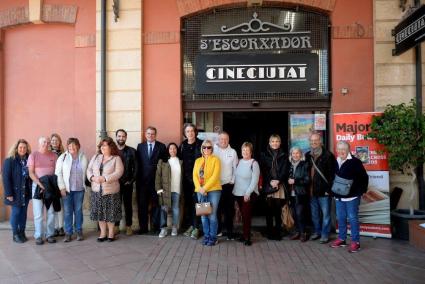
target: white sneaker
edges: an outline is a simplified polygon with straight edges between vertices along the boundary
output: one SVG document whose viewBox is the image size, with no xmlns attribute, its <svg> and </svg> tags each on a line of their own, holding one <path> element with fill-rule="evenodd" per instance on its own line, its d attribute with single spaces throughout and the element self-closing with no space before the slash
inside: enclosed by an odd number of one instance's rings
<svg viewBox="0 0 425 284">
<path fill-rule="evenodd" d="M 177 227 L 173 226 L 172 229 L 171 236 L 177 236 L 178 234 Z"/>
<path fill-rule="evenodd" d="M 167 236 L 167 229 L 166 228 L 162 228 L 160 234 L 159 233 L 159 238 L 163 238 Z"/>
</svg>

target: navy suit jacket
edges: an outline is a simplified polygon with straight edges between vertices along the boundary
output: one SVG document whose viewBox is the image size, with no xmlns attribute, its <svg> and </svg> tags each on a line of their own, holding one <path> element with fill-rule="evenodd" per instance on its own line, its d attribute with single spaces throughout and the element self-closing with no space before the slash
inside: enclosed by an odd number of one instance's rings
<svg viewBox="0 0 425 284">
<path fill-rule="evenodd" d="M 143 186 L 142 187 L 146 186 L 151 187 L 154 189 L 156 172 L 158 161 L 161 159 L 165 160 L 167 155 L 166 154 L 166 146 L 162 143 L 158 141 L 155 141 L 155 145 L 153 149 L 153 153 L 149 159 L 148 152 L 148 144 L 149 143 L 145 142 L 138 144 L 137 149 L 137 153 L 138 167 L 139 165 L 137 176 L 137 187 Z"/>
</svg>

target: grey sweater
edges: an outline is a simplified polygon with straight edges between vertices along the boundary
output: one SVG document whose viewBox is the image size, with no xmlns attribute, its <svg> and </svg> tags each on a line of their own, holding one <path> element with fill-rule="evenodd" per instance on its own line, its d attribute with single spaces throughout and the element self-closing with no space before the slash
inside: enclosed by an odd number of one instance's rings
<svg viewBox="0 0 425 284">
<path fill-rule="evenodd" d="M 250 195 L 253 191 L 259 194 L 258 189 L 258 184 L 260 172 L 259 166 L 258 162 L 253 159 L 247 160 L 241 159 L 239 162 L 235 172 L 235 182 L 234 184 L 233 195 L 238 196 Z"/>
</svg>

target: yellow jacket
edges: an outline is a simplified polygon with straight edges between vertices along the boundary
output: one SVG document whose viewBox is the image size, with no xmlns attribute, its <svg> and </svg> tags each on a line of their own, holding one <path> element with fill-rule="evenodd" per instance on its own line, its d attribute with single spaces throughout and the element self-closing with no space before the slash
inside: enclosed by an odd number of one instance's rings
<svg viewBox="0 0 425 284">
<path fill-rule="evenodd" d="M 195 162 L 193 173 L 193 180 L 195 187 L 195 192 L 199 192 L 200 187 L 201 187 L 200 183 L 200 179 L 199 172 L 201 168 L 202 164 L 204 164 L 204 183 L 203 187 L 207 192 L 217 190 L 222 190 L 220 179 L 221 166 L 219 158 L 214 155 L 210 155 L 207 160 L 203 157 L 198 158 Z"/>
</svg>

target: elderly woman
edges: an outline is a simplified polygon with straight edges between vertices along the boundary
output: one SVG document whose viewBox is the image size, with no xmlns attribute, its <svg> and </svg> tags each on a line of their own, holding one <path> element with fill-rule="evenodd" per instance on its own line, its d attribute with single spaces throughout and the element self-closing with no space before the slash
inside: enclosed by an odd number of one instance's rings
<svg viewBox="0 0 425 284">
<path fill-rule="evenodd" d="M 5 204 L 12 206 L 10 221 L 13 233 L 13 241 L 19 243 L 27 241 L 25 233 L 28 203 L 31 198 L 31 181 L 28 170 L 27 163 L 28 157 L 31 152 L 30 146 L 27 141 L 23 139 L 19 139 L 10 150 L 8 157 L 4 162 L 2 175 L 3 177 L 4 192 L 5 198 Z"/>
<path fill-rule="evenodd" d="M 55 133 L 54 133 L 50 135 L 50 143 L 49 148 L 51 152 L 55 153 L 58 157 L 65 152 L 63 145 L 62 140 L 59 134 Z M 65 235 L 64 228 L 64 213 L 63 206 L 64 208 L 63 200 L 61 200 L 61 210 L 57 212 L 54 212 L 55 220 L 55 236 L 63 236 Z"/>
<path fill-rule="evenodd" d="M 98 153 L 92 157 L 87 169 L 87 175 L 91 183 L 92 193 L 90 201 L 91 207 L 90 218 L 94 221 L 98 221 L 100 229 L 100 235 L 97 239 L 98 242 L 102 242 L 107 241 L 111 242 L 115 240 L 114 231 L 114 223 L 122 219 L 119 179 L 123 174 L 124 168 L 117 146 L 110 136 L 101 140 L 98 145 Z"/>
<path fill-rule="evenodd" d="M 305 230 L 306 222 L 306 210 L 309 205 L 309 199 L 308 190 L 310 182 L 310 176 L 308 163 L 306 162 L 301 148 L 297 147 L 292 147 L 290 151 L 290 158 L 289 156 L 290 165 L 288 168 L 288 184 L 292 206 L 294 213 L 295 221 L 297 228 L 297 232 L 290 239 L 295 240 L 300 239 L 302 243 L 308 240 Z"/>
<path fill-rule="evenodd" d="M 168 156 L 168 160 L 159 160 L 156 171 L 155 188 L 159 196 L 160 203 L 162 203 L 168 208 L 172 208 L 172 225 L 171 236 L 177 236 L 180 216 L 180 203 L 182 191 L 182 161 L 177 157 L 178 147 L 176 143 L 170 143 L 167 148 Z M 168 235 L 167 224 L 167 217 L 165 220 L 161 220 L 161 231 L 159 235 L 159 239 Z"/>
<path fill-rule="evenodd" d="M 347 228 L 347 217 L 349 221 L 351 232 L 351 243 L 348 251 L 351 253 L 358 252 L 360 248 L 359 219 L 358 214 L 361 197 L 367 190 L 368 184 L 368 175 L 361 161 L 357 158 L 351 155 L 350 150 L 350 145 L 344 141 L 339 141 L 336 148 L 337 154 L 337 164 L 336 174 L 332 190 L 336 201 L 336 211 L 339 231 L 338 233 L 338 237 L 331 245 L 332 248 L 342 247 L 346 246 Z M 335 187 L 337 187 L 335 183 L 339 183 L 350 188 L 346 195 L 342 195 L 335 193 Z"/>
<path fill-rule="evenodd" d="M 80 150 L 80 141 L 76 138 L 69 138 L 67 142 L 67 151 L 59 156 L 56 165 L 55 173 L 58 178 L 58 186 L 61 192 L 63 202 L 65 235 L 64 242 L 70 242 L 73 234 L 73 220 L 75 220 L 75 228 L 78 242 L 83 240 L 82 228 L 83 220 L 83 212 L 82 210 L 85 191 L 85 180 L 88 161 L 84 154 Z"/>
<path fill-rule="evenodd" d="M 251 245 L 251 230 L 252 208 L 253 201 L 259 193 L 258 190 L 258 182 L 260 174 L 259 163 L 252 158 L 253 146 L 250 142 L 244 142 L 241 147 L 242 157 L 237 166 L 235 173 L 235 182 L 233 190 L 233 194 L 236 198 L 241 212 L 243 224 L 243 234 L 240 240 L 244 245 L 249 246 Z"/>
<path fill-rule="evenodd" d="M 288 159 L 287 154 L 285 154 L 281 147 L 281 139 L 279 135 L 274 134 L 269 137 L 269 144 L 265 152 L 262 153 L 260 164 L 262 169 L 263 181 L 263 191 L 266 195 L 267 210 L 266 212 L 267 238 L 271 240 L 282 240 L 282 221 L 281 214 L 283 205 L 284 205 L 287 192 L 285 192 L 285 187 L 287 180 Z"/>
<path fill-rule="evenodd" d="M 222 189 L 220 179 L 221 164 L 219 158 L 213 155 L 213 143 L 209 140 L 205 140 L 201 146 L 202 157 L 196 159 L 193 170 L 193 179 L 199 202 L 210 202 L 212 207 L 212 212 L 210 215 L 201 217 L 203 227 L 204 237 L 203 244 L 209 246 L 213 246 L 217 244 L 217 230 L 218 226 L 217 211 Z"/>
</svg>

